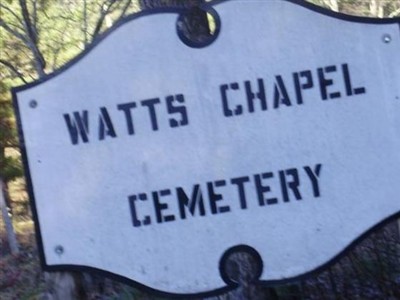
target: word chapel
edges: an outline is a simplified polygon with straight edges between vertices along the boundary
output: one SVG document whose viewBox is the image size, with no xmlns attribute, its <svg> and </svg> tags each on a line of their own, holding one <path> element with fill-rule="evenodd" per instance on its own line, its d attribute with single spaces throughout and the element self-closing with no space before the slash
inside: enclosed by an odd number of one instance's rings
<svg viewBox="0 0 400 300">
<path fill-rule="evenodd" d="M 227 118 L 238 117 L 256 112 L 265 112 L 282 108 L 288 108 L 306 104 L 308 100 L 305 95 L 307 90 L 318 89 L 320 100 L 325 101 L 354 96 L 366 93 L 366 87 L 355 87 L 348 63 L 347 64 L 324 66 L 315 70 L 305 70 L 292 73 L 288 78 L 277 74 L 271 82 L 260 78 L 255 81 L 246 80 L 242 82 L 235 82 L 219 85 L 219 105 L 222 116 Z M 63 114 L 66 130 L 69 134 L 69 139 L 72 145 L 77 145 L 81 142 L 85 143 L 114 139 L 122 135 L 133 135 L 143 133 L 144 130 L 156 131 L 177 128 L 190 125 L 190 113 L 186 105 L 186 99 L 182 93 L 161 98 L 155 98 L 119 103 L 112 107 L 101 106 L 93 111 L 86 110 Z M 135 114 L 144 114 L 148 116 L 146 124 L 135 124 Z M 237 103 L 231 99 L 242 98 L 241 103 Z M 267 86 L 272 93 L 267 94 Z"/>
</svg>

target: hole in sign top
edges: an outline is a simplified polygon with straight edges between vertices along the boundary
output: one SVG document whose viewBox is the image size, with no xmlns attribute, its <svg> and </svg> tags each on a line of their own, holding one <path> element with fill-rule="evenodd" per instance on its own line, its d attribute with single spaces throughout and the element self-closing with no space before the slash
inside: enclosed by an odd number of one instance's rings
<svg viewBox="0 0 400 300">
<path fill-rule="evenodd" d="M 168 10 L 134 16 L 107 34 L 104 39 L 62 70 L 43 81 L 14 90 L 27 171 L 44 266 L 47 270 L 70 269 L 94 269 L 133 282 L 142 287 L 168 294 L 191 295 L 211 294 L 235 284 L 224 267 L 228 254 L 237 249 L 247 249 L 259 264 L 257 277 L 262 282 L 279 281 L 304 275 L 332 261 L 359 237 L 382 221 L 399 216 L 400 140 L 400 57 L 399 19 L 379 20 L 351 17 L 332 13 L 292 1 L 219 1 L 209 10 L 216 19 L 215 36 L 207 45 L 183 43 L 176 30 L 178 11 Z"/>
</svg>

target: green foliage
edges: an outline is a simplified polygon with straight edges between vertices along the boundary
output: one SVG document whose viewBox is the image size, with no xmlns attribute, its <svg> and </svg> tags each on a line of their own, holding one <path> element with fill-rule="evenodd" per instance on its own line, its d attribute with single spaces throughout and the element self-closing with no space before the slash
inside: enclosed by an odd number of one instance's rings
<svg viewBox="0 0 400 300">
<path fill-rule="evenodd" d="M 22 170 L 19 155 L 8 156 L 7 149 L 17 149 L 18 143 L 11 101 L 10 87 L 20 85 L 37 79 L 55 71 L 85 49 L 90 43 L 115 22 L 138 9 L 137 1 L 131 0 L 70 0 L 66 1 L 42 0 L 24 0 L 18 1 L 9 0 L 0 2 L 0 175 L 6 182 L 22 175 Z"/>
<path fill-rule="evenodd" d="M 0 48 L 1 52 L 0 61 L 0 71 L 4 78 L 22 78 L 26 81 L 32 81 L 56 70 L 81 52 L 100 35 L 114 23 L 128 14 L 136 12 L 139 8 L 136 0 L 70 0 L 66 1 L 34 0 L 13 1 L 9 0 L 6 2 L 0 2 Z M 7 67 L 1 60 L 11 65 Z M 26 2 L 26 7 L 20 4 Z"/>
<path fill-rule="evenodd" d="M 6 156 L 6 150 L 9 149 L 16 148 L 18 144 L 17 141 L 17 136 L 15 126 L 15 122 L 12 109 L 11 100 L 9 95 L 9 91 L 8 87 L 4 82 L 0 82 L 0 176 L 3 180 L 7 182 L 16 178 L 22 176 L 22 168 L 20 159 L 18 155 L 12 156 Z"/>
<path fill-rule="evenodd" d="M 6 180 L 4 181 L 10 181 L 20 177 L 24 174 L 23 173 L 21 165 L 21 161 L 19 158 L 11 157 L 6 157 L 1 160 L 0 158 L 0 176 Z"/>
<path fill-rule="evenodd" d="M 385 17 L 393 17 L 400 16 L 400 0 L 305 0 L 317 5 L 319 5 L 328 9 L 336 10 L 342 13 L 361 16 L 376 17 L 380 18 Z"/>
</svg>

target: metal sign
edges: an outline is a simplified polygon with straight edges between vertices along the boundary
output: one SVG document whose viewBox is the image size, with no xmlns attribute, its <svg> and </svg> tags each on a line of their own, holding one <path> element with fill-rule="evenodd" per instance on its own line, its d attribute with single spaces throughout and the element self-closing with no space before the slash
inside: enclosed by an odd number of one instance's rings
<svg viewBox="0 0 400 300">
<path fill-rule="evenodd" d="M 177 11 L 167 10 L 133 16 L 115 28 L 100 42 L 57 73 L 42 81 L 14 90 L 24 149 L 44 266 L 49 270 L 89 268 L 106 272 L 148 288 L 168 294 L 198 295 L 220 290 L 227 286 L 218 269 L 224 254 L 238 246 L 258 252 L 263 264 L 260 282 L 280 281 L 304 275 L 330 262 L 375 225 L 400 215 L 400 46 L 399 19 L 366 19 L 331 13 L 301 1 L 264 1 L 219 1 L 208 10 L 216 16 L 219 33 L 215 40 L 205 47 L 183 43 L 176 32 Z"/>
</svg>

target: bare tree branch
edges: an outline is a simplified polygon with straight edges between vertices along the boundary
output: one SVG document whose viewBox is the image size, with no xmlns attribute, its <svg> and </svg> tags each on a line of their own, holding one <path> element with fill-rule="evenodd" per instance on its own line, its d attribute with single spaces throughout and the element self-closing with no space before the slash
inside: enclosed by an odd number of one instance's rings
<svg viewBox="0 0 400 300">
<path fill-rule="evenodd" d="M 4 28 L 5 30 L 11 34 L 25 43 L 27 43 L 27 37 L 26 37 L 22 34 L 8 26 L 8 24 L 3 21 L 5 20 L 0 19 L 0 27 Z"/>
<path fill-rule="evenodd" d="M 23 22 L 19 16 L 11 9 L 3 4 L 0 3 L 0 8 L 7 10 L 10 13 L 17 19 L 21 26 L 22 25 L 23 27 Z"/>
<path fill-rule="evenodd" d="M 398 8 L 398 9 L 390 13 L 388 17 L 392 18 L 397 16 L 400 15 L 400 8 Z"/>
<path fill-rule="evenodd" d="M 10 63 L 2 59 L 0 59 L 0 63 L 7 67 L 9 69 L 19 77 L 17 78 L 20 78 L 25 84 L 28 83 L 24 77 L 23 76 L 21 72 L 20 73 L 16 67 L 15 67 Z"/>
<path fill-rule="evenodd" d="M 115 0 L 107 0 L 102 3 L 100 12 L 100 16 L 97 22 L 94 30 L 92 34 L 92 41 L 97 38 L 102 27 L 104 23 L 106 16 L 113 11 L 112 9 L 114 4 L 118 2 Z M 104 9 L 105 5 L 107 7 Z M 109 4 L 106 3 L 110 2 L 109 3 Z"/>
<path fill-rule="evenodd" d="M 21 25 L 17 23 L 15 23 L 11 21 L 7 21 L 7 25 L 13 30 L 19 32 L 24 32 L 24 30 L 23 25 Z"/>
<path fill-rule="evenodd" d="M 36 32 L 37 24 L 38 17 L 37 12 L 37 0 L 33 0 L 33 27 L 35 30 Z M 37 32 L 36 33 L 37 35 Z"/>
<path fill-rule="evenodd" d="M 28 9 L 26 4 L 26 0 L 19 0 L 20 7 L 24 22 L 24 25 L 28 36 L 31 40 L 32 42 L 36 44 L 37 42 L 37 36 L 36 27 L 35 29 L 31 21 Z"/>
<path fill-rule="evenodd" d="M 88 44 L 88 28 L 87 11 L 87 0 L 83 0 L 83 27 L 84 41 L 84 45 L 85 49 Z"/>
<path fill-rule="evenodd" d="M 122 9 L 122 10 L 118 18 L 116 19 L 118 20 L 122 19 L 125 16 L 126 12 L 131 4 L 132 2 L 132 0 L 127 0 L 127 1 Z"/>
<path fill-rule="evenodd" d="M 36 28 L 32 24 L 29 13 L 26 3 L 26 0 L 19 0 L 19 2 L 24 22 L 25 27 L 28 37 L 26 41 L 27 46 L 31 49 L 34 59 L 35 66 L 39 77 L 45 76 L 44 70 L 46 65 L 45 60 L 43 56 L 38 47 L 38 37 Z"/>
</svg>

